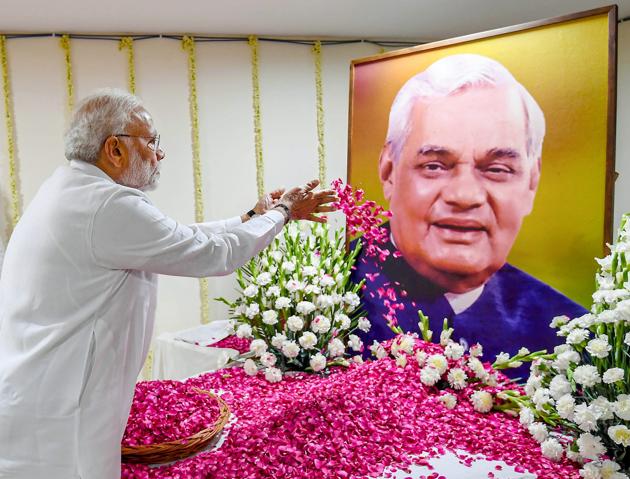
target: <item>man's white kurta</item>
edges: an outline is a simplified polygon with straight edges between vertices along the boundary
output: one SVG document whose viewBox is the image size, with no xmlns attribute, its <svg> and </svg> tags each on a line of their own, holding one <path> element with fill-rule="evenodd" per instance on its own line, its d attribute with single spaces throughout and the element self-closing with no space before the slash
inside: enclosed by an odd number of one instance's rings
<svg viewBox="0 0 630 479">
<path fill-rule="evenodd" d="M 273 211 L 242 224 L 238 217 L 222 222 L 181 225 L 161 213 L 141 191 L 116 184 L 97 167 L 83 162 L 71 162 L 68 166 L 60 167 L 42 186 L 17 226 L 7 247 L 0 285 L 0 477 L 15 479 L 120 478 L 120 443 L 131 403 L 135 381 L 144 361 L 152 334 L 156 301 L 157 274 L 201 277 L 229 274 L 267 246 L 282 229 L 283 214 Z"/>
</svg>

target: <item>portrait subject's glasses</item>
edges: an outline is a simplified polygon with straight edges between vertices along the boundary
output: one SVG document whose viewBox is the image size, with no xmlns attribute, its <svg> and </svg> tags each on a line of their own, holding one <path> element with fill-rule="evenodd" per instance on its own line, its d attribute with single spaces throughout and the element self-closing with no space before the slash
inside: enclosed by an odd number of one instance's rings
<svg viewBox="0 0 630 479">
<path fill-rule="evenodd" d="M 155 152 L 159 152 L 160 150 L 159 146 L 160 142 L 160 135 L 152 136 L 128 135 L 130 134 L 114 134 L 113 136 L 121 137 L 140 138 L 148 139 L 147 146 L 149 149 Z"/>
</svg>

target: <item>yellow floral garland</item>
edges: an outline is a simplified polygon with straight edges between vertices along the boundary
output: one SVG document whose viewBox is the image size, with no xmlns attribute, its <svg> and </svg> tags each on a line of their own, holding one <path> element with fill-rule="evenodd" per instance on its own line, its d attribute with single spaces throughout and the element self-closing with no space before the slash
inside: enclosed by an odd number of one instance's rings
<svg viewBox="0 0 630 479">
<path fill-rule="evenodd" d="M 67 100 L 68 112 L 72 113 L 74 106 L 74 97 L 73 76 L 71 58 L 70 37 L 66 34 L 60 38 L 60 44 L 64 52 L 65 63 L 66 69 L 66 78 Z"/>
<path fill-rule="evenodd" d="M 14 124 L 11 99 L 12 97 L 8 71 L 8 59 L 6 45 L 6 36 L 0 36 L 0 52 L 2 71 L 6 129 L 7 139 L 9 170 L 9 175 L 11 199 L 11 232 L 19 220 L 20 214 L 20 204 L 18 186 L 17 170 L 15 152 Z"/>
<path fill-rule="evenodd" d="M 326 181 L 325 143 L 324 140 L 324 117 L 323 98 L 322 75 L 322 69 L 321 62 L 322 58 L 321 45 L 321 41 L 316 41 L 312 48 L 312 51 L 314 55 L 315 67 L 316 102 L 317 118 L 318 155 L 318 167 L 320 184 L 324 185 Z"/>
<path fill-rule="evenodd" d="M 255 152 L 256 162 L 256 170 L 257 192 L 260 198 L 264 193 L 264 169 L 262 147 L 262 129 L 261 124 L 260 101 L 259 69 L 258 62 L 258 42 L 257 37 L 252 35 L 248 37 L 248 42 L 251 52 L 252 78 L 252 97 L 254 121 Z"/>
<path fill-rule="evenodd" d="M 119 51 L 122 51 L 123 49 L 127 49 L 128 69 L 129 79 L 128 77 L 129 92 L 133 94 L 137 93 L 136 92 L 135 75 L 135 62 L 134 58 L 133 37 L 122 37 L 119 43 Z"/>
<path fill-rule="evenodd" d="M 199 122 L 196 80 L 196 71 L 195 42 L 193 37 L 187 36 L 182 37 L 182 47 L 188 54 L 189 105 L 190 110 L 193 165 L 195 200 L 195 218 L 196 222 L 204 222 L 204 211 L 202 181 L 202 175 L 200 155 L 199 132 Z M 209 293 L 207 278 L 200 278 L 201 322 L 205 323 L 209 322 L 209 303 L 208 299 Z"/>
</svg>

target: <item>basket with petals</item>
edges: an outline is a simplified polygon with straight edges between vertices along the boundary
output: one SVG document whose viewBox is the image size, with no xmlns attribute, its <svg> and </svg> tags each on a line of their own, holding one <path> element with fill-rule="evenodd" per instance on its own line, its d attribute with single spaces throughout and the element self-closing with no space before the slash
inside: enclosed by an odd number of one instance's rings
<svg viewBox="0 0 630 479">
<path fill-rule="evenodd" d="M 185 437 L 147 444 L 129 444 L 136 441 L 130 440 L 130 431 L 133 430 L 134 409 L 132 406 L 132 411 L 121 449 L 122 462 L 127 463 L 150 464 L 162 464 L 186 458 L 206 448 L 213 439 L 219 435 L 230 417 L 230 410 L 225 401 L 211 392 L 195 388 L 189 390 L 199 395 L 206 395 L 205 402 L 210 397 L 218 409 L 218 413 L 213 423 L 196 432 Z M 165 411 L 156 410 L 156 418 L 160 416 L 164 419 L 164 428 L 169 428 L 168 416 L 174 421 L 182 422 L 176 416 Z M 152 383 L 158 387 L 163 387 L 163 383 L 175 383 L 170 381 L 151 381 L 144 384 Z M 157 432 L 154 436 L 149 436 L 148 441 L 151 442 L 155 439 L 164 438 Z M 141 418 L 140 422 L 146 425 L 147 421 Z M 159 398 L 159 392 L 152 397 Z M 135 395 L 138 400 L 138 388 Z M 182 383 L 181 387 L 186 388 Z"/>
</svg>

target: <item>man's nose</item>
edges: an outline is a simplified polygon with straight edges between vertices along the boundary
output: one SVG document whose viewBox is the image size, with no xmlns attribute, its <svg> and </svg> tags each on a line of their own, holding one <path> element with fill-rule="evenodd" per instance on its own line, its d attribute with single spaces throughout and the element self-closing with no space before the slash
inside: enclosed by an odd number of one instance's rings
<svg viewBox="0 0 630 479">
<path fill-rule="evenodd" d="M 444 201 L 451 206 L 461 209 L 469 209 L 478 207 L 485 203 L 487 197 L 487 193 L 482 183 L 480 178 L 478 178 L 474 167 L 464 166 L 466 167 L 455 167 L 448 182 L 443 188 L 441 194 Z"/>
</svg>

